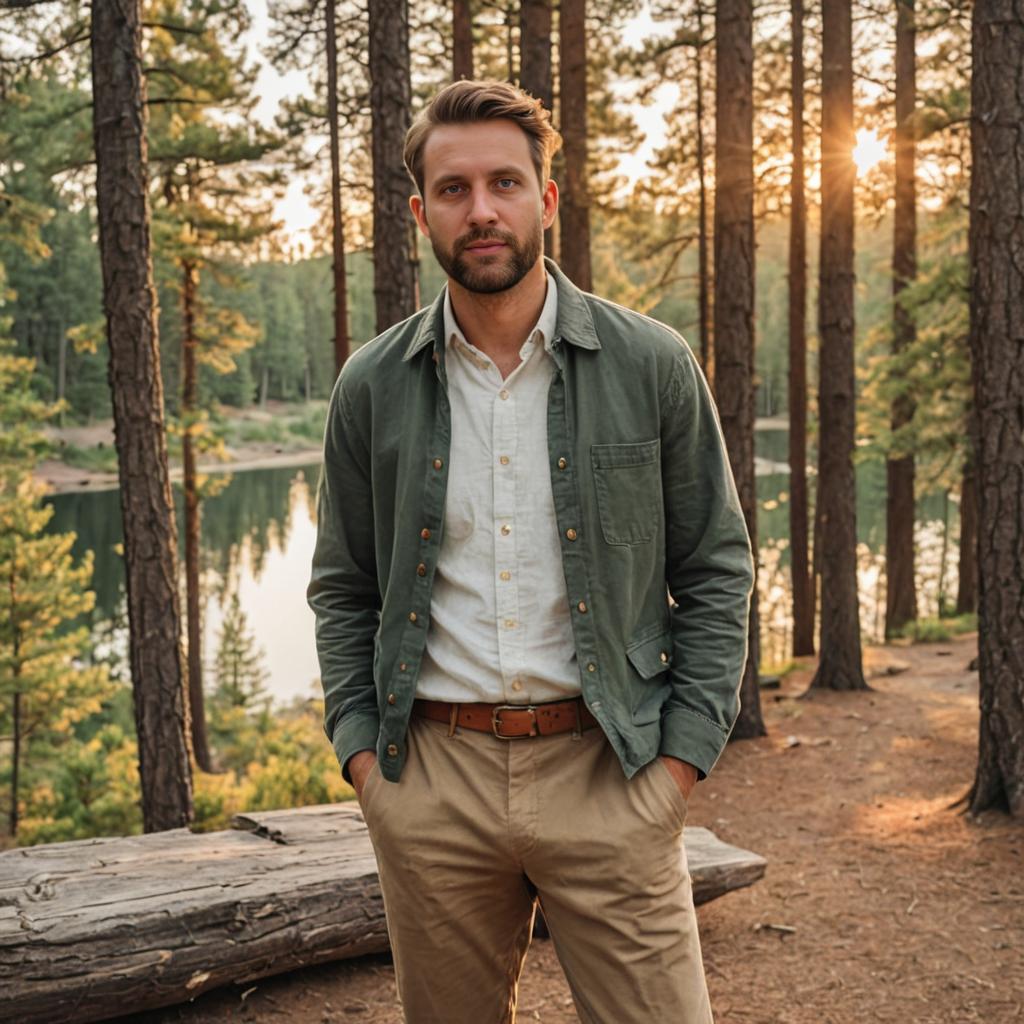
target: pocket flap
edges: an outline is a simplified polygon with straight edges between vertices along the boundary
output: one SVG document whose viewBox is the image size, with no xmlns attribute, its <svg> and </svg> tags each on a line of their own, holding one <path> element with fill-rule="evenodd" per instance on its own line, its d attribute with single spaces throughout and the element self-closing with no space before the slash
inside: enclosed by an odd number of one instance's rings
<svg viewBox="0 0 1024 1024">
<path fill-rule="evenodd" d="M 642 678 L 649 679 L 671 667 L 672 637 L 670 631 L 664 631 L 633 642 L 626 649 L 627 657 Z"/>
</svg>

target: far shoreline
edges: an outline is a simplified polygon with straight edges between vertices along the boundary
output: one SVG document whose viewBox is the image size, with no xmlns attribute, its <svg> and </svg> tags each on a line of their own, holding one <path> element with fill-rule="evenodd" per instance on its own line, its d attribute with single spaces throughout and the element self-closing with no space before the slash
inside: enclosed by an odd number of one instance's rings
<svg viewBox="0 0 1024 1024">
<path fill-rule="evenodd" d="M 48 494 L 62 494 L 106 491 L 119 489 L 120 484 L 119 473 L 93 470 L 73 466 L 58 460 L 49 460 L 39 463 L 33 475 L 46 485 Z M 254 447 L 238 449 L 233 460 L 225 462 L 217 461 L 200 463 L 199 470 L 203 473 L 241 472 L 259 469 L 279 468 L 317 464 L 322 462 L 322 447 L 291 451 L 274 450 L 268 451 Z M 182 467 L 173 464 L 170 469 L 171 482 L 181 481 Z"/>
</svg>

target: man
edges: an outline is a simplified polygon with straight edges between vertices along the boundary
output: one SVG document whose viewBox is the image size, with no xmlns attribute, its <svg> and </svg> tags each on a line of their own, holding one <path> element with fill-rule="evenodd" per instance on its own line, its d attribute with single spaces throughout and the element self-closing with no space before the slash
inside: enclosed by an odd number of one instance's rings
<svg viewBox="0 0 1024 1024">
<path fill-rule="evenodd" d="M 540 103 L 508 84 L 460 81 L 440 90 L 409 131 L 404 158 L 417 189 L 410 208 L 449 279 L 437 301 L 356 351 L 337 380 L 328 411 L 316 550 L 308 596 L 314 611 L 325 698 L 325 730 L 359 799 L 377 860 L 400 997 L 410 1024 L 493 1024 L 514 1020 L 517 985 L 538 898 L 581 1019 L 588 1024 L 703 1024 L 712 1020 L 682 835 L 690 790 L 713 768 L 736 718 L 752 577 L 750 546 L 710 393 L 688 346 L 670 327 L 577 290 L 542 252 L 542 234 L 557 215 L 558 190 L 548 173 L 559 139 Z"/>
</svg>

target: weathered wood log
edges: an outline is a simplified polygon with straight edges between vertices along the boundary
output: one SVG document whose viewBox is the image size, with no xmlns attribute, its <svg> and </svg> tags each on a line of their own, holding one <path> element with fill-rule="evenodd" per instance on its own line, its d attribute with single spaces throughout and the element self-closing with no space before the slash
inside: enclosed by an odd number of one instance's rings
<svg viewBox="0 0 1024 1024">
<path fill-rule="evenodd" d="M 347 803 L 235 816 L 232 830 L 207 833 L 178 829 L 138 836 L 75 841 L 0 852 L 0 1020 L 23 1024 L 94 1021 L 181 1002 L 220 985 L 245 982 L 326 961 L 385 951 L 388 941 L 374 855 L 358 805 Z M 721 842 L 707 828 L 687 827 L 685 843 L 696 903 L 757 881 L 765 872 L 764 858 Z"/>
</svg>

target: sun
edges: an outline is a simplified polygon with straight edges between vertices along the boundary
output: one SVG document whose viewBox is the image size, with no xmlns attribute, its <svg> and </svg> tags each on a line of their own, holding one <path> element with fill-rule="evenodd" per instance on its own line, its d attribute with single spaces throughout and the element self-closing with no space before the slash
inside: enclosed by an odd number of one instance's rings
<svg viewBox="0 0 1024 1024">
<path fill-rule="evenodd" d="M 877 129 L 858 129 L 856 133 L 856 141 L 853 151 L 853 158 L 857 168 L 858 174 L 863 174 L 879 164 L 887 153 L 887 143 L 883 140 L 879 139 Z"/>
</svg>

